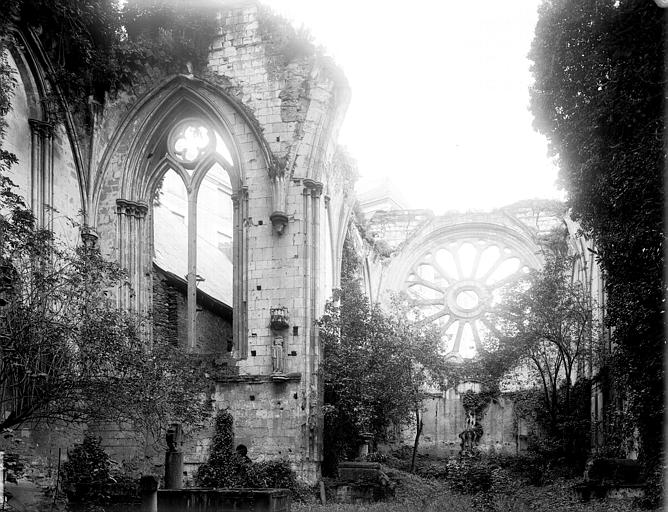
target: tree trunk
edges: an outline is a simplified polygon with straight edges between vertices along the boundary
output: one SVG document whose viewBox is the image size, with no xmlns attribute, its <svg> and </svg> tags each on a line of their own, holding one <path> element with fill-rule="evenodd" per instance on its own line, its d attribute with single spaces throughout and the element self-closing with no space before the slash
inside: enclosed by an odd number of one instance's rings
<svg viewBox="0 0 668 512">
<path fill-rule="evenodd" d="M 417 428 L 413 448 L 411 463 L 409 471 L 411 473 L 413 473 L 415 469 L 415 464 L 418 447 L 419 443 L 419 439 L 423 429 L 423 422 L 421 418 L 419 409 L 416 408 L 415 412 L 416 418 L 416 424 Z"/>
</svg>

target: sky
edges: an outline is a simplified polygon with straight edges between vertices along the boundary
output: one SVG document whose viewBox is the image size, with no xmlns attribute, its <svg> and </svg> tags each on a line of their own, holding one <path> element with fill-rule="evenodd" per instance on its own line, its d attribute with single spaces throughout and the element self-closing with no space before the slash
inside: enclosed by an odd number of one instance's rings
<svg viewBox="0 0 668 512">
<path fill-rule="evenodd" d="M 548 157 L 546 139 L 532 129 L 532 116 L 528 109 L 531 78 L 527 56 L 533 36 L 539 0 L 461 2 L 446 0 L 414 0 L 410 2 L 389 0 L 265 0 L 266 4 L 298 26 L 304 25 L 344 71 L 350 83 L 353 96 L 338 140 L 357 160 L 361 176 L 357 189 L 363 190 L 385 179 L 390 180 L 408 208 L 429 208 L 438 214 L 451 210 L 487 210 L 523 199 L 541 198 L 562 199 L 564 194 L 556 187 L 557 167 Z"/>
</svg>

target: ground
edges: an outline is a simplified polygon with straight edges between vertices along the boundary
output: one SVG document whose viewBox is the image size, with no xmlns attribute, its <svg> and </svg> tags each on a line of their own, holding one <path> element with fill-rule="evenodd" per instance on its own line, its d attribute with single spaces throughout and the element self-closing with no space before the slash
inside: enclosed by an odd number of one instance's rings
<svg viewBox="0 0 668 512">
<path fill-rule="evenodd" d="M 333 503 L 326 505 L 297 503 L 292 505 L 292 512 L 438 512 L 442 511 L 463 512 L 499 511 L 508 512 L 538 511 L 545 512 L 629 512 L 635 509 L 630 501 L 618 500 L 592 501 L 587 503 L 579 502 L 569 488 L 570 483 L 562 480 L 542 487 L 527 486 L 510 493 L 493 491 L 478 495 L 467 495 L 454 492 L 445 484 L 436 487 L 428 494 L 402 497 L 392 501 L 366 505 L 340 504 Z"/>
<path fill-rule="evenodd" d="M 430 457 L 422 457 L 417 466 L 417 472 L 424 476 L 420 476 L 386 465 L 399 466 L 402 461 L 393 457 L 386 458 L 382 466 L 383 470 L 396 485 L 394 498 L 389 501 L 371 504 L 337 504 L 293 503 L 292 512 L 438 512 L 442 511 L 463 512 L 521 512 L 525 511 L 558 512 L 625 512 L 639 510 L 631 500 L 595 500 L 584 502 L 578 499 L 573 487 L 583 479 L 576 473 L 569 472 L 569 468 L 546 465 L 538 457 L 520 457 L 498 456 L 463 461 L 457 458 L 436 460 Z"/>
</svg>

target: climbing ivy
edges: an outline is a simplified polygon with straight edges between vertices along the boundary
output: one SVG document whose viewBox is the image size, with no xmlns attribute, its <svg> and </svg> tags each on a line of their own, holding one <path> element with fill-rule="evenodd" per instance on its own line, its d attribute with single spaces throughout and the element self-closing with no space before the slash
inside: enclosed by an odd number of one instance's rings
<svg viewBox="0 0 668 512">
<path fill-rule="evenodd" d="M 607 361 L 613 386 L 620 391 L 639 429 L 641 441 L 641 457 L 649 474 L 660 469 L 662 457 L 664 394 L 662 355 L 665 346 L 664 313 L 665 286 L 663 249 L 664 235 L 664 170 L 665 50 L 666 10 L 644 0 L 605 1 L 601 0 L 545 0 L 540 8 L 537 29 L 531 52 L 535 82 L 532 93 L 532 105 L 536 128 L 546 135 L 560 164 L 560 178 L 568 194 L 569 206 L 586 234 L 595 241 L 598 259 L 606 278 L 608 324 L 614 327 L 615 351 Z"/>
<path fill-rule="evenodd" d="M 309 59 L 316 55 L 318 50 L 313 42 L 313 38 L 309 31 L 304 27 L 297 30 L 285 18 L 278 16 L 268 7 L 259 4 L 258 13 L 259 34 L 266 45 L 269 64 L 269 74 L 271 79 L 281 78 L 281 72 L 289 62 L 301 59 Z"/>
<path fill-rule="evenodd" d="M 492 401 L 498 397 L 499 393 L 498 389 L 489 389 L 478 392 L 468 389 L 462 396 L 462 404 L 466 412 L 474 414 L 476 418 L 480 419 Z"/>
<path fill-rule="evenodd" d="M 206 65 L 209 46 L 216 33 L 216 11 L 214 6 L 201 6 L 196 9 L 178 9 L 176 3 L 154 1 L 150 2 L 131 0 L 121 8 L 118 2 L 111 0 L 7 0 L 9 15 L 0 28 L 6 34 L 10 23 L 25 31 L 36 35 L 49 58 L 52 69 L 47 70 L 50 81 L 68 102 L 70 108 L 75 114 L 84 112 L 89 97 L 103 103 L 107 94 L 134 86 L 144 80 L 162 74 L 194 71 L 201 72 Z M 53 114 L 57 115 L 61 106 L 55 98 L 47 98 Z"/>
</svg>

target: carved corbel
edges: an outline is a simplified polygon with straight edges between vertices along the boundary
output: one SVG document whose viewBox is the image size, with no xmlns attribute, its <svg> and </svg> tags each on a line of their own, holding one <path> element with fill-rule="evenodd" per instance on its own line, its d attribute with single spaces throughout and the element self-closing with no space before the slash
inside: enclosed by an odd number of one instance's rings
<svg viewBox="0 0 668 512">
<path fill-rule="evenodd" d="M 285 162 L 274 158 L 270 164 L 269 169 L 269 173 L 272 185 L 272 212 L 269 217 L 272 223 L 274 230 L 279 236 L 283 234 L 288 224 L 289 219 L 286 213 L 286 195 L 285 172 Z"/>
<path fill-rule="evenodd" d="M 80 235 L 83 243 L 86 247 L 92 248 L 96 247 L 99 237 L 98 233 L 95 230 L 88 226 L 82 226 Z"/>
</svg>

